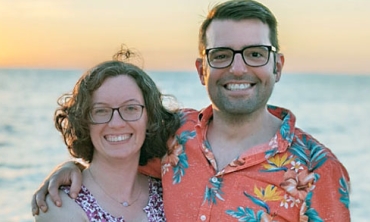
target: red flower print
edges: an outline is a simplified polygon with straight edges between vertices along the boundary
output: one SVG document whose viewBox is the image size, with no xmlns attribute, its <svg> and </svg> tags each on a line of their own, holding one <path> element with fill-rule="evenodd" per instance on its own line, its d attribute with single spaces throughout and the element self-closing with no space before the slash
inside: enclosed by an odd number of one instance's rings
<svg viewBox="0 0 370 222">
<path fill-rule="evenodd" d="M 288 170 L 284 175 L 284 181 L 280 185 L 284 190 L 292 196 L 301 200 L 305 200 L 306 197 L 308 192 L 314 189 L 315 186 L 313 185 L 314 181 L 314 173 L 309 173 L 307 169 L 303 170 L 298 173 L 294 171 L 296 170 Z"/>
</svg>

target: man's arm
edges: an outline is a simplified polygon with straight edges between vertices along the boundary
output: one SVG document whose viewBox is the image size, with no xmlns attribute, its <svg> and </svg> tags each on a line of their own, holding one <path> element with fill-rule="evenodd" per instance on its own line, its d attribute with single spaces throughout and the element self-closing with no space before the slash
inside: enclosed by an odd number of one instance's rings
<svg viewBox="0 0 370 222">
<path fill-rule="evenodd" d="M 158 158 L 153 158 L 152 160 L 151 158 L 145 166 L 139 166 L 139 167 L 138 171 L 143 174 L 149 176 L 156 178 L 161 179 L 161 160 Z"/>
<path fill-rule="evenodd" d="M 62 201 L 59 194 L 58 190 L 61 185 L 71 185 L 70 192 L 70 197 L 74 199 L 77 195 L 81 188 L 82 182 L 82 175 L 81 170 L 87 167 L 78 162 L 74 161 L 69 161 L 59 165 L 45 178 L 41 185 L 36 191 L 32 197 L 31 203 L 32 211 L 33 215 L 39 215 L 39 207 L 43 212 L 47 212 L 48 206 L 45 200 L 46 195 L 49 193 L 51 201 L 58 207 L 62 206 Z"/>
<path fill-rule="evenodd" d="M 310 216 L 314 217 L 316 211 L 323 221 L 341 221 L 345 222 L 350 221 L 350 212 L 349 207 L 350 201 L 349 197 L 350 193 L 350 182 L 349 176 L 347 171 L 344 167 L 339 161 L 335 159 L 333 160 L 329 157 L 325 164 L 318 169 L 317 172 L 320 176 L 312 192 L 312 196 L 306 199 L 306 207 L 310 208 Z"/>
</svg>

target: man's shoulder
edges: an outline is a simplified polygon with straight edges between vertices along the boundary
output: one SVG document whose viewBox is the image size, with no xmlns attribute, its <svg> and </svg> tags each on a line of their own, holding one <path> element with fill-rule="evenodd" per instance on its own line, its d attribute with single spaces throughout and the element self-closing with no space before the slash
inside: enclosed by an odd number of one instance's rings
<svg viewBox="0 0 370 222">
<path fill-rule="evenodd" d="M 305 150 L 310 154 L 310 157 L 312 157 L 311 161 L 315 160 L 316 161 L 320 162 L 320 158 L 325 160 L 325 164 L 333 166 L 333 168 L 338 168 L 339 165 L 341 169 L 342 168 L 345 168 L 344 167 L 337 157 L 333 152 L 332 149 L 323 144 L 310 134 L 306 132 L 299 128 L 295 128 L 295 145 L 294 143 L 292 147 L 297 146 L 299 147 L 303 145 Z"/>
<path fill-rule="evenodd" d="M 319 146 L 324 149 L 328 149 L 325 145 L 320 142 L 311 134 L 306 131 L 302 130 L 301 128 L 295 127 L 294 130 L 295 142 L 297 142 L 299 144 L 303 145 L 309 149 L 313 148 L 315 146 Z"/>
<path fill-rule="evenodd" d="M 200 111 L 192 108 L 182 108 L 181 110 L 180 108 L 180 112 L 181 114 L 192 115 L 198 115 Z"/>
<path fill-rule="evenodd" d="M 195 123 L 198 122 L 198 119 L 200 112 L 201 111 L 189 108 L 183 108 L 185 109 L 181 109 L 179 113 L 182 124 L 183 126 L 185 122 L 186 123 L 191 122 Z"/>
</svg>

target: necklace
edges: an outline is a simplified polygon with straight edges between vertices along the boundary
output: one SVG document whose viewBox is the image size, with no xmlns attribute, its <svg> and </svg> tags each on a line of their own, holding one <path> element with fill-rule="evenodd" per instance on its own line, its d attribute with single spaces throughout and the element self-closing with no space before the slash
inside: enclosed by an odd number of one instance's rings
<svg viewBox="0 0 370 222">
<path fill-rule="evenodd" d="M 107 193 L 103 187 L 101 186 L 100 185 L 95 179 L 93 175 L 90 170 L 90 168 L 87 169 L 90 175 L 93 180 L 105 194 L 113 200 L 117 202 L 123 206 L 126 207 L 128 207 L 132 205 L 138 200 L 141 195 L 141 193 L 142 189 L 140 189 L 139 193 L 136 198 L 137 199 L 133 200 L 130 204 L 128 201 L 125 201 L 121 202 L 117 200 Z"/>
</svg>

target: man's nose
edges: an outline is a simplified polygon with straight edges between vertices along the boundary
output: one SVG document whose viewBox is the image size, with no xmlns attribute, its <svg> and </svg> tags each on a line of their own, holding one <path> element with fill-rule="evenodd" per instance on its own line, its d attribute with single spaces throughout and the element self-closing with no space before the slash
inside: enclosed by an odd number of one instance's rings
<svg viewBox="0 0 370 222">
<path fill-rule="evenodd" d="M 234 58 L 234 59 L 231 65 L 230 72 L 234 74 L 235 75 L 241 75 L 246 73 L 247 71 L 247 66 L 244 61 L 241 53 L 235 53 Z"/>
</svg>

